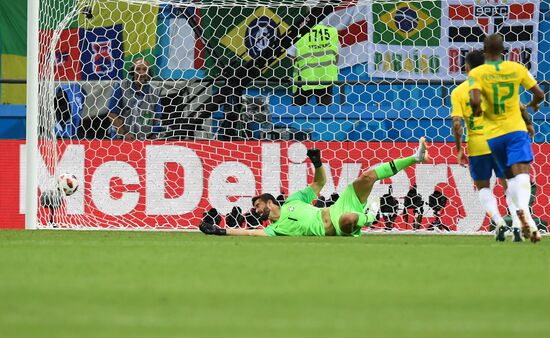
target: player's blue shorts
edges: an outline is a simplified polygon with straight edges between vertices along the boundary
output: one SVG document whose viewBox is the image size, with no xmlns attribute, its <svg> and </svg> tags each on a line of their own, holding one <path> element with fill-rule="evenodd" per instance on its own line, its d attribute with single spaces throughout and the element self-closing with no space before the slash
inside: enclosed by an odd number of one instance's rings
<svg viewBox="0 0 550 338">
<path fill-rule="evenodd" d="M 525 162 L 528 163 L 533 161 L 533 152 L 531 146 L 531 140 L 527 132 L 523 131 L 516 131 L 492 139 L 488 139 L 488 143 L 492 153 L 500 170 L 504 173 L 509 170 L 512 165 Z"/>
<path fill-rule="evenodd" d="M 504 174 L 499 168 L 494 158 L 491 154 L 485 154 L 487 155 L 471 156 L 469 158 L 469 168 L 471 176 L 474 181 L 480 181 L 489 180 L 491 177 L 494 170 L 496 177 L 500 178 L 504 178 Z"/>
</svg>

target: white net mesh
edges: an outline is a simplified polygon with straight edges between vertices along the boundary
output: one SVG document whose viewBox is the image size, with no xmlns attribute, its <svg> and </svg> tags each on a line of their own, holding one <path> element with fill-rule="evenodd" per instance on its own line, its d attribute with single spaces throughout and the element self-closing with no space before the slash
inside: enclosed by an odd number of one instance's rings
<svg viewBox="0 0 550 338">
<path fill-rule="evenodd" d="M 321 149 L 329 179 L 316 205 L 328 205 L 365 169 L 383 162 L 411 155 L 420 137 L 428 137 L 433 163 L 414 166 L 376 184 L 369 199 L 384 197 L 380 221 L 373 229 L 429 229 L 434 227 L 462 232 L 488 231 L 490 225 L 481 208 L 467 168 L 457 165 L 451 129 L 450 92 L 465 79 L 464 58 L 468 51 L 481 48 L 484 35 L 497 32 L 505 36 L 506 58 L 524 63 L 538 80 L 545 82 L 548 65 L 538 59 L 540 49 L 548 43 L 539 28 L 545 15 L 538 1 L 472 1 L 467 0 L 402 2 L 386 1 L 190 1 L 42 0 L 40 10 L 40 88 L 39 145 L 41 156 L 38 172 L 41 193 L 55 188 L 59 174 L 75 174 L 81 186 L 52 215 L 49 208 L 39 207 L 39 227 L 130 228 L 180 229 L 195 228 L 210 207 L 221 213 L 221 225 L 261 226 L 251 210 L 251 197 L 266 192 L 283 198 L 305 186 L 312 176 L 312 169 L 306 160 L 306 149 L 313 146 Z M 544 111 L 534 116 L 537 129 L 534 170 L 538 191 L 533 214 L 543 218 L 548 216 L 544 208 L 550 193 L 547 188 L 546 121 Z M 323 41 L 321 54 L 305 50 L 299 37 Z M 495 188 L 502 214 L 506 214 L 502 187 Z M 229 215 L 234 207 L 240 207 L 244 216 Z M 530 95 L 522 94 L 523 103 Z"/>
</svg>

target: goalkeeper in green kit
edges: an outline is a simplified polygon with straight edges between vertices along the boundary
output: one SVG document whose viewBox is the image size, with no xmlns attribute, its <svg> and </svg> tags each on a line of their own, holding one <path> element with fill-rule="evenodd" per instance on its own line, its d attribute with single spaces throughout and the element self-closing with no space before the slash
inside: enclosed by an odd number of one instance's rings
<svg viewBox="0 0 550 338">
<path fill-rule="evenodd" d="M 203 221 L 199 227 L 202 232 L 209 235 L 258 236 L 360 236 L 362 226 L 369 226 L 375 219 L 377 210 L 370 210 L 366 215 L 364 211 L 366 206 L 367 199 L 376 181 L 390 177 L 402 170 L 417 163 L 429 160 L 425 138 L 421 138 L 419 146 L 413 156 L 397 159 L 367 170 L 341 193 L 336 203 L 327 208 L 318 208 L 310 204 L 316 199 L 326 182 L 326 175 L 322 164 L 320 150 L 316 149 L 307 150 L 307 155 L 315 168 L 315 172 L 313 182 L 305 188 L 290 195 L 281 207 L 273 195 L 265 193 L 252 198 L 253 207 L 263 220 L 267 219 L 272 223 L 264 229 L 247 230 L 245 229 L 221 228 Z"/>
</svg>

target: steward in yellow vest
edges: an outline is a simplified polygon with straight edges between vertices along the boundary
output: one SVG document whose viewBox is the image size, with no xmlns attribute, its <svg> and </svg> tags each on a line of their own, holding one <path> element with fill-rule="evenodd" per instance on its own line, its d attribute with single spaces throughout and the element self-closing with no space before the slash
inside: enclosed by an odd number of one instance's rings
<svg viewBox="0 0 550 338">
<path fill-rule="evenodd" d="M 289 56 L 294 57 L 294 81 L 305 81 L 309 82 L 330 81 L 338 81 L 338 56 L 339 52 L 338 31 L 334 28 L 319 24 L 312 28 L 310 32 L 301 37 L 293 47 L 288 51 Z M 301 85 L 301 88 L 293 85 L 294 100 L 294 104 L 303 105 L 307 103 L 313 93 L 317 98 L 317 103 L 328 105 L 332 103 L 332 85 L 324 84 L 314 85 Z"/>
</svg>

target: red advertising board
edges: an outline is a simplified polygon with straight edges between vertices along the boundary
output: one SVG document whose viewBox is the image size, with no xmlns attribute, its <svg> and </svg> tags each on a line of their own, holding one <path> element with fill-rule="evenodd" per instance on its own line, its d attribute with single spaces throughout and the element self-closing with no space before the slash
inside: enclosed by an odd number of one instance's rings
<svg viewBox="0 0 550 338">
<path fill-rule="evenodd" d="M 246 211 L 251 208 L 250 197 L 263 192 L 288 194 L 305 186 L 312 178 L 312 167 L 306 159 L 305 150 L 313 146 L 321 149 L 328 178 L 322 194 L 327 197 L 336 192 L 340 192 L 363 171 L 380 163 L 413 154 L 415 143 L 370 142 L 222 142 L 218 141 L 168 142 L 81 141 L 60 144 L 56 163 L 58 174 L 66 172 L 74 174 L 81 180 L 78 192 L 66 199 L 66 204 L 57 214 L 56 221 L 60 226 L 145 228 L 182 229 L 198 224 L 205 210 L 214 207 L 225 214 L 236 204 Z M 432 209 L 428 204 L 429 195 L 438 189 L 449 199 L 441 213 L 441 222 L 453 230 L 470 232 L 487 229 L 488 220 L 482 212 L 467 169 L 457 165 L 451 143 L 433 143 L 430 148 L 432 162 L 411 167 L 391 178 L 378 182 L 371 195 L 375 199 L 387 192 L 390 184 L 399 203 L 399 216 L 396 220 L 397 229 L 412 229 L 413 216 L 406 224 L 402 214 L 404 198 L 411 186 L 415 183 L 424 202 L 422 226 L 427 228 L 436 218 Z M 0 196 L 0 228 L 24 228 L 24 192 L 26 181 L 19 173 L 24 172 L 25 160 L 24 142 L 19 141 L 0 141 L 4 153 L 0 160 L 0 175 L 3 192 Z M 550 144 L 534 145 L 536 156 L 534 170 L 538 191 L 533 213 L 543 219 L 548 217 L 545 207 L 550 196 L 549 175 L 546 154 L 550 152 Z M 56 175 L 49 170 L 54 159 L 39 161 L 39 183 L 42 191 L 52 187 Z M 39 222 L 45 225 L 49 217 L 49 210 L 39 209 Z M 497 186 L 495 192 L 501 203 L 501 212 L 505 213 L 502 187 Z"/>
</svg>

